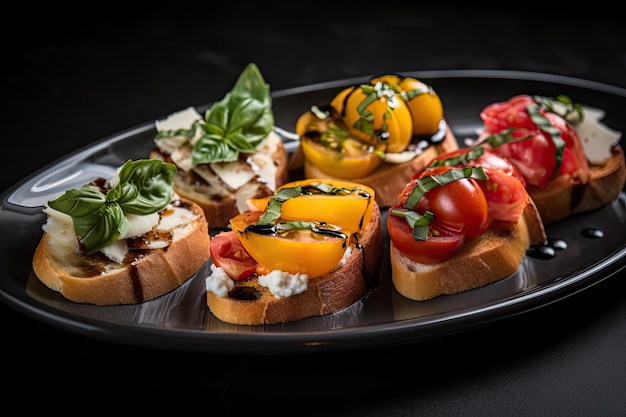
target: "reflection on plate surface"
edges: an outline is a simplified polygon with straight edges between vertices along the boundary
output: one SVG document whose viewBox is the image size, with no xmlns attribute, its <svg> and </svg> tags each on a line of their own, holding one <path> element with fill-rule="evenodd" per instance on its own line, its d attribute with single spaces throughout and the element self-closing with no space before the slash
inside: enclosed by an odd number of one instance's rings
<svg viewBox="0 0 626 417">
<path fill-rule="evenodd" d="M 499 282 L 463 293 L 420 302 L 409 300 L 397 293 L 391 284 L 387 237 L 385 241 L 383 261 L 379 276 L 380 286 L 354 305 L 336 314 L 311 318 L 291 323 L 263 326 L 237 326 L 224 323 L 215 318 L 206 307 L 204 279 L 208 272 L 208 264 L 181 287 L 163 297 L 138 305 L 102 307 L 72 303 L 43 285 L 33 274 L 31 266 L 32 255 L 41 235 L 45 217 L 41 210 L 43 203 L 61 191 L 84 184 L 97 176 L 111 176 L 115 169 L 127 160 L 147 157 L 153 142 L 154 130 L 152 121 L 144 125 L 112 137 L 70 156 L 24 180 L 3 194 L 1 216 L 2 238 L 0 242 L 1 265 L 0 296 L 4 302 L 24 313 L 59 327 L 89 336 L 126 343 L 184 350 L 255 354 L 317 351 L 391 345 L 421 340 L 471 328 L 559 300 L 605 279 L 626 267 L 626 198 L 623 191 L 615 201 L 598 211 L 581 215 L 546 227 L 549 238 L 567 241 L 567 248 L 557 252 L 555 259 L 545 260 L 526 257 L 517 273 Z M 575 101 L 606 110 L 604 124 L 626 133 L 626 121 L 621 118 L 621 110 L 626 107 L 626 92 L 621 89 L 592 82 L 545 74 L 489 71 L 430 71 L 405 73 L 432 84 L 444 101 L 446 119 L 460 142 L 473 137 L 480 124 L 479 112 L 486 105 L 522 93 L 550 96 L 566 94 Z M 314 104 L 323 104 L 344 87 L 367 77 L 274 92 L 275 124 L 288 131 L 293 130 L 297 117 Z M 589 229 L 601 229 L 605 234 L 599 241 L 582 233 Z M 293 150 L 297 143 L 288 141 L 288 149 Z"/>
</svg>

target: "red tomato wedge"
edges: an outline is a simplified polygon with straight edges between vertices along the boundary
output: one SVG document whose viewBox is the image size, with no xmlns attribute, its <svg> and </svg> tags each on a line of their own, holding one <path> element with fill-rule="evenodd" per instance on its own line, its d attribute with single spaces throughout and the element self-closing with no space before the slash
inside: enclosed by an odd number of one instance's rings
<svg viewBox="0 0 626 417">
<path fill-rule="evenodd" d="M 590 175 L 588 163 L 580 138 L 571 125 L 562 117 L 539 106 L 530 95 L 519 95 L 502 102 L 492 103 L 484 108 L 480 115 L 485 127 L 485 136 L 500 134 L 507 132 L 513 137 L 524 140 L 516 141 L 511 141 L 498 145 L 494 149 L 512 161 L 524 176 L 527 184 L 544 187 L 558 175 L 569 175 L 577 179 L 582 183 L 588 182 Z M 549 134 L 549 129 L 556 129 L 558 135 Z M 545 123 L 534 121 L 539 119 L 545 119 Z M 538 117 L 533 119 L 530 110 Z"/>
<path fill-rule="evenodd" d="M 401 193 L 398 201 L 390 208 L 387 224 L 389 236 L 395 247 L 408 258 L 416 262 L 427 264 L 437 263 L 449 258 L 462 248 L 464 242 L 477 238 L 485 232 L 490 223 L 488 202 L 481 188 L 478 183 L 482 181 L 469 178 L 459 179 L 436 187 L 426 192 L 413 208 L 406 206 L 414 189 L 419 186 L 419 182 L 427 180 L 428 176 L 437 176 L 455 168 L 450 166 L 439 166 L 422 172 L 419 177 L 409 182 Z M 409 210 L 422 215 L 427 211 L 433 214 L 433 218 L 428 225 L 427 237 L 423 240 L 415 239 L 413 229 L 406 218 L 399 213 Z"/>
<path fill-rule="evenodd" d="M 437 157 L 430 165 L 444 164 L 450 166 L 461 166 L 465 165 L 476 166 L 481 166 L 490 179 L 486 181 L 478 181 L 488 202 L 490 217 L 495 220 L 507 221 L 516 223 L 528 203 L 528 195 L 526 191 L 524 177 L 512 162 L 500 154 L 487 147 L 480 146 L 475 148 L 463 148 Z"/>
<path fill-rule="evenodd" d="M 443 261 L 454 255 L 463 245 L 465 241 L 465 235 L 448 230 L 431 221 L 432 236 L 429 236 L 426 240 L 420 241 L 414 240 L 411 228 L 404 218 L 396 216 L 388 215 L 387 227 L 390 239 L 398 250 L 409 259 L 415 262 L 426 264 L 431 264 Z M 398 203 L 389 209 L 404 207 L 402 203 Z"/>
<path fill-rule="evenodd" d="M 256 269 L 257 263 L 248 253 L 243 246 L 234 231 L 223 231 L 211 238 L 210 245 L 210 252 L 213 263 L 217 266 L 222 268 L 232 279 L 243 279 L 251 275 Z"/>
</svg>

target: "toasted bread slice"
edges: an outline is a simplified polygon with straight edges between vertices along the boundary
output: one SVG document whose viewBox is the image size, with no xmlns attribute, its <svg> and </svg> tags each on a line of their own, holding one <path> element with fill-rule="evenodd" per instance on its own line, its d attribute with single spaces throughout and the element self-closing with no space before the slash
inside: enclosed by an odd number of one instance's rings
<svg viewBox="0 0 626 417">
<path fill-rule="evenodd" d="M 271 160 L 275 166 L 273 185 L 268 183 L 268 178 L 254 178 L 237 189 L 229 188 L 219 176 L 206 167 L 202 168 L 208 176 L 213 177 L 208 181 L 202 179 L 192 171 L 186 171 L 179 168 L 173 184 L 174 191 L 184 198 L 195 202 L 203 209 L 208 223 L 211 228 L 227 228 L 230 220 L 246 208 L 246 200 L 253 198 L 260 198 L 272 195 L 276 188 L 286 182 L 288 178 L 288 154 L 283 142 L 276 134 L 272 133 L 274 137 L 271 142 L 271 147 L 263 150 L 265 154 L 271 155 Z M 170 158 L 156 147 L 150 154 L 150 158 L 172 162 Z"/>
<path fill-rule="evenodd" d="M 422 171 L 428 163 L 438 155 L 458 149 L 458 144 L 455 136 L 448 125 L 446 128 L 446 135 L 443 140 L 432 145 L 423 150 L 419 155 L 407 162 L 399 163 L 393 163 L 385 162 L 372 173 L 362 178 L 351 179 L 349 180 L 366 185 L 372 188 L 376 191 L 376 200 L 380 207 L 385 208 L 390 207 L 396 200 L 398 195 L 415 172 Z M 314 165 L 304 157 L 297 154 L 302 152 L 300 148 L 292 156 L 293 159 L 299 159 L 303 165 L 305 178 L 322 178 L 341 179 L 328 174 L 320 167 Z"/>
<path fill-rule="evenodd" d="M 611 157 L 602 165 L 590 165 L 590 181 L 584 184 L 569 176 L 562 176 L 550 181 L 545 188 L 530 185 L 526 189 L 535 202 L 545 224 L 561 220 L 575 214 L 591 211 L 602 207 L 618 196 L 626 181 L 626 167 L 623 147 L 617 145 L 612 148 Z"/>
<path fill-rule="evenodd" d="M 178 224 L 173 230 L 160 230 L 166 233 L 173 233 L 172 242 L 165 248 L 130 250 L 122 263 L 113 261 L 99 252 L 86 256 L 57 245 L 49 234 L 45 231 L 35 251 L 32 264 L 35 274 L 41 282 L 51 289 L 60 293 L 69 300 L 81 303 L 104 305 L 134 304 L 151 300 L 167 293 L 180 286 L 197 272 L 210 257 L 210 238 L 206 219 L 200 206 L 190 201 L 180 200 L 175 203 L 191 212 L 190 221 L 185 224 Z"/>
<path fill-rule="evenodd" d="M 460 251 L 445 261 L 433 264 L 423 264 L 414 262 L 407 258 L 390 242 L 390 255 L 393 284 L 398 292 L 409 299 L 423 301 L 445 294 L 449 295 L 484 286 L 511 276 L 519 269 L 527 250 L 533 244 L 540 244 L 546 240 L 546 235 L 535 205 L 532 202 L 526 206 L 524 214 L 516 225 L 495 223 L 481 236 L 465 244 Z"/>
<path fill-rule="evenodd" d="M 259 284 L 257 276 L 235 282 L 235 287 L 225 298 L 207 290 L 207 304 L 213 314 L 219 319 L 228 323 L 243 325 L 258 325 L 290 322 L 307 318 L 335 313 L 345 309 L 359 300 L 374 286 L 373 282 L 382 258 L 382 230 L 380 207 L 375 203 L 371 219 L 367 227 L 358 234 L 358 245 L 353 239 L 350 253 L 345 262 L 332 271 L 319 277 L 309 279 L 306 291 L 289 297 L 278 298 L 266 287 Z"/>
</svg>

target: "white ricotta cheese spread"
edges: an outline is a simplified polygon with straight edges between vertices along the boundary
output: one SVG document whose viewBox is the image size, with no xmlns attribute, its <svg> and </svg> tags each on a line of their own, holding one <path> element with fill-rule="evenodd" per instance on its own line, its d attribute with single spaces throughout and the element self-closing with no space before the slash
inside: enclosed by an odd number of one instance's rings
<svg viewBox="0 0 626 417">
<path fill-rule="evenodd" d="M 234 288 L 234 282 L 221 267 L 216 267 L 214 263 L 210 266 L 212 273 L 206 277 L 205 282 L 206 290 L 211 292 L 215 294 L 220 297 L 226 297 L 230 291 Z"/>
<path fill-rule="evenodd" d="M 306 291 L 308 284 L 308 275 L 304 274 L 292 274 L 282 271 L 274 270 L 268 274 L 257 277 L 259 284 L 266 287 L 278 298 L 288 297 Z"/>
<path fill-rule="evenodd" d="M 621 132 L 609 128 L 599 121 L 604 117 L 605 112 L 599 109 L 588 107 L 584 107 L 584 117 L 582 122 L 572 125 L 580 137 L 587 157 L 590 164 L 597 165 L 601 165 L 605 163 L 611 155 L 611 148 L 621 140 Z"/>
</svg>

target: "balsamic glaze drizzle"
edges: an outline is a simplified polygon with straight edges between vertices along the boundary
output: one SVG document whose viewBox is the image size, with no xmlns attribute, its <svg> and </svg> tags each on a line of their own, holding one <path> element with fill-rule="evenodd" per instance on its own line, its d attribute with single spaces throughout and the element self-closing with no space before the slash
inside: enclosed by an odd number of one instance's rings
<svg viewBox="0 0 626 417">
<path fill-rule="evenodd" d="M 566 241 L 559 239 L 549 237 L 544 243 L 530 246 L 526 253 L 527 256 L 537 259 L 551 259 L 555 257 L 558 251 L 567 249 L 568 245 Z M 604 237 L 604 231 L 597 228 L 586 228 L 581 231 L 581 235 L 586 238 L 593 239 L 600 239 Z"/>
</svg>

